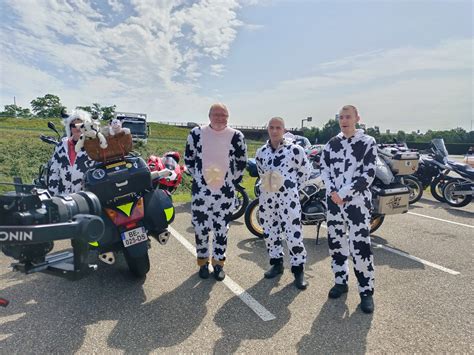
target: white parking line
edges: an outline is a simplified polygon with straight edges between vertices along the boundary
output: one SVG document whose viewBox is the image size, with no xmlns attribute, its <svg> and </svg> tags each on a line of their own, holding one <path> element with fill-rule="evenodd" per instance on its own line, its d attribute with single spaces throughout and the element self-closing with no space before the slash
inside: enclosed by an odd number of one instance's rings
<svg viewBox="0 0 474 355">
<path fill-rule="evenodd" d="M 276 317 L 257 301 L 247 292 L 227 275 L 222 282 L 237 296 L 254 312 L 264 321 L 268 321 L 276 319 Z M 175 238 L 192 254 L 196 257 L 195 247 L 190 243 L 181 234 L 171 227 L 169 225 L 168 229 Z"/>
<path fill-rule="evenodd" d="M 425 265 L 430 266 L 437 269 L 453 275 L 458 275 L 461 273 L 442 266 L 423 259 L 411 255 L 405 252 L 400 251 L 383 245 L 374 243 L 372 241 L 371 245 L 375 248 L 379 248 L 399 255 L 419 262 Z M 321 226 L 326 229 L 327 229 L 327 225 L 323 224 Z"/>
<path fill-rule="evenodd" d="M 474 228 L 474 226 L 466 224 L 455 222 L 438 218 L 424 215 L 412 212 L 406 212 L 409 214 L 418 216 L 422 217 L 436 220 L 444 222 L 462 226 L 470 228 Z"/>
<path fill-rule="evenodd" d="M 372 243 L 372 245 L 376 248 L 384 249 L 385 250 L 405 257 L 414 260 L 423 264 L 440 270 L 453 275 L 458 275 L 461 273 L 436 264 L 417 257 L 411 255 L 407 253 L 391 248 L 380 244 Z"/>
</svg>

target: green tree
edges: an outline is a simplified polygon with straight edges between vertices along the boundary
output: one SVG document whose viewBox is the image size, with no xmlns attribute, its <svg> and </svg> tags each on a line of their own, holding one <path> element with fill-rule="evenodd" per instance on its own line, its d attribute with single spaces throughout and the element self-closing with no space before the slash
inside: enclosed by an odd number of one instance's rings
<svg viewBox="0 0 474 355">
<path fill-rule="evenodd" d="M 31 102 L 32 109 L 36 116 L 45 118 L 48 117 L 60 117 L 61 112 L 65 106 L 62 105 L 58 96 L 51 94 L 47 94 L 43 97 L 38 97 Z"/>
<path fill-rule="evenodd" d="M 13 117 L 30 117 L 31 113 L 29 108 L 23 108 L 14 104 L 9 104 L 11 105 L 5 105 L 4 107 L 4 111 L 0 112 L 0 115 L 4 116 Z"/>
<path fill-rule="evenodd" d="M 101 107 L 102 117 L 103 120 L 109 120 L 113 119 L 113 117 L 116 107 L 116 105 L 111 105 L 113 106 L 105 106 Z"/>
</svg>

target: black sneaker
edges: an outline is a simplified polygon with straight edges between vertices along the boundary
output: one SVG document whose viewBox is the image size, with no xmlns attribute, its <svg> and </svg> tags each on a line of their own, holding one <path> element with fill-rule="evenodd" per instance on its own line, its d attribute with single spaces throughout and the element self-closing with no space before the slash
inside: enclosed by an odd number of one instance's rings
<svg viewBox="0 0 474 355">
<path fill-rule="evenodd" d="M 201 266 L 199 270 L 199 277 L 203 279 L 208 279 L 210 274 L 209 272 L 208 263 L 205 263 L 207 264 Z"/>
<path fill-rule="evenodd" d="M 267 279 L 271 279 L 274 278 L 279 275 L 283 274 L 284 270 L 283 263 L 277 263 L 279 264 L 272 265 L 270 269 L 264 273 L 264 277 Z"/>
<path fill-rule="evenodd" d="M 343 293 L 347 293 L 348 291 L 348 285 L 344 284 L 335 284 L 330 290 L 328 294 L 328 297 L 332 299 L 336 299 L 342 296 Z"/>
<path fill-rule="evenodd" d="M 213 266 L 214 270 L 214 278 L 218 281 L 223 281 L 226 275 L 224 271 L 222 266 L 220 265 L 215 265 Z"/>
<path fill-rule="evenodd" d="M 361 295 L 361 300 L 360 307 L 363 312 L 368 314 L 373 313 L 374 309 L 374 303 L 372 295 Z"/>
</svg>

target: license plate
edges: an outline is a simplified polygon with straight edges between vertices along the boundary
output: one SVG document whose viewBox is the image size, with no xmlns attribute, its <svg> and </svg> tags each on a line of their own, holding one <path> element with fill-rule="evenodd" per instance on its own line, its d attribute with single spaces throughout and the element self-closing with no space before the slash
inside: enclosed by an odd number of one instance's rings
<svg viewBox="0 0 474 355">
<path fill-rule="evenodd" d="M 123 243 L 125 247 L 129 247 L 136 244 L 146 241 L 147 239 L 148 238 L 144 227 L 139 227 L 134 229 L 121 233 L 121 238 Z"/>
</svg>

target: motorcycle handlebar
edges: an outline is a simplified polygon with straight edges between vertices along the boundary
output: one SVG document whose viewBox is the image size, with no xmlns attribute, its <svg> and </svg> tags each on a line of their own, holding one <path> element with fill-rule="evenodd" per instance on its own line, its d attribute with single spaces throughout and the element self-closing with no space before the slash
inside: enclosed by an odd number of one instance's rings
<svg viewBox="0 0 474 355">
<path fill-rule="evenodd" d="M 42 134 L 41 136 L 40 134 L 40 139 L 44 142 L 48 144 L 57 145 L 59 143 L 54 137 L 48 136 Z"/>
</svg>

